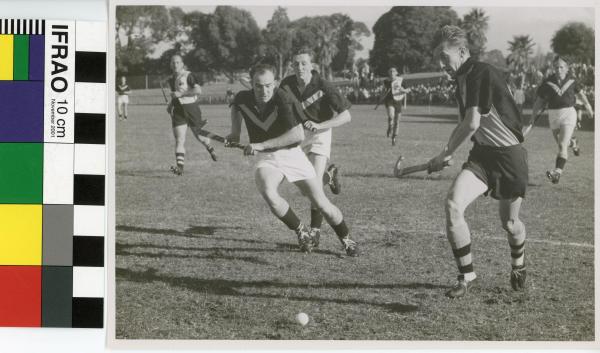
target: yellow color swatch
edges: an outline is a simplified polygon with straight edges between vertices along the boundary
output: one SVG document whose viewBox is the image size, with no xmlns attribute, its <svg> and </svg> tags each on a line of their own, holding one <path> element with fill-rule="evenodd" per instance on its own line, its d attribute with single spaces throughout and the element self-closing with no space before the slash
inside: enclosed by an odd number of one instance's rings
<svg viewBox="0 0 600 353">
<path fill-rule="evenodd" d="M 42 265 L 42 205 L 20 205 L 2 204 L 0 207 L 0 265 Z"/>
<path fill-rule="evenodd" d="M 0 80 L 13 80 L 14 52 L 14 35 L 0 35 Z"/>
</svg>

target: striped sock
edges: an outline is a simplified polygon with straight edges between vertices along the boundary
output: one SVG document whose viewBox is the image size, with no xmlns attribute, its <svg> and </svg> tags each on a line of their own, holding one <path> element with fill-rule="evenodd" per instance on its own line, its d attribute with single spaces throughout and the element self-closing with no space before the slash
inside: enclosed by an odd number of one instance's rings
<svg viewBox="0 0 600 353">
<path fill-rule="evenodd" d="M 504 227 L 507 232 L 508 240 L 511 251 L 511 264 L 513 268 L 518 268 L 523 267 L 524 263 L 524 250 L 526 235 L 526 230 L 524 224 L 519 220 L 510 222 Z"/>
<path fill-rule="evenodd" d="M 460 275 L 461 274 L 465 275 L 465 280 L 470 280 L 470 274 L 474 272 L 473 269 L 471 250 L 471 245 L 470 243 L 458 249 L 452 249 L 453 254 L 455 258 Z"/>
<path fill-rule="evenodd" d="M 514 268 L 522 268 L 524 265 L 524 250 L 525 242 L 524 240 L 521 244 L 515 245 L 509 243 L 511 251 L 511 266 Z"/>
<path fill-rule="evenodd" d="M 470 281 L 476 278 L 473 268 L 471 251 L 470 232 L 466 223 L 464 223 L 447 227 L 448 237 L 456 263 L 460 274 L 464 276 L 465 280 Z"/>
<path fill-rule="evenodd" d="M 182 170 L 183 170 L 185 162 L 185 153 L 176 153 L 176 159 L 177 167 L 178 167 Z"/>
</svg>

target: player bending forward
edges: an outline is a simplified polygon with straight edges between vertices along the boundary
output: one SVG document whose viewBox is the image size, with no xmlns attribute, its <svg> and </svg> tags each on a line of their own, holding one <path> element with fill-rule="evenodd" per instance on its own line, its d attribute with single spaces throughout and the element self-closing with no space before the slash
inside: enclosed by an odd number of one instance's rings
<svg viewBox="0 0 600 353">
<path fill-rule="evenodd" d="M 309 232 L 293 211 L 288 203 L 278 192 L 279 185 L 286 179 L 297 186 L 303 194 L 314 204 L 334 230 L 349 256 L 358 256 L 358 246 L 349 236 L 349 232 L 340 210 L 326 198 L 321 180 L 316 178 L 315 170 L 306 156 L 300 148 L 304 135 L 303 127 L 299 124 L 296 114 L 300 114 L 294 99 L 281 89 L 277 88 L 274 76 L 274 68 L 268 65 L 260 64 L 254 68 L 251 74 L 253 89 L 239 92 L 234 100 L 231 112 L 232 126 L 228 141 L 239 142 L 242 118 L 245 122 L 250 142 L 244 151 L 244 155 L 258 154 L 258 160 L 255 166 L 255 182 L 260 193 L 267 203 L 271 211 L 290 229 L 296 233 L 301 251 L 311 252 L 313 245 Z"/>
<path fill-rule="evenodd" d="M 491 65 L 477 61 L 470 57 L 465 32 L 456 26 L 444 26 L 440 31 L 439 42 L 435 52 L 445 70 L 457 80 L 456 96 L 460 112 L 459 123 L 452 133 L 447 144 L 439 155 L 429 161 L 430 171 L 438 171 L 444 169 L 444 161 L 449 160 L 458 147 L 470 138 L 474 144 L 467 161 L 450 188 L 445 205 L 447 237 L 451 246 L 458 268 L 459 274 L 457 284 L 445 294 L 452 298 L 464 296 L 468 292 L 476 278 L 472 262 L 470 232 L 464 217 L 465 208 L 482 194 L 489 194 L 499 201 L 499 210 L 502 226 L 507 232 L 510 248 L 512 270 L 510 274 L 510 282 L 514 290 L 522 290 L 525 284 L 526 272 L 524 261 L 525 227 L 519 218 L 519 211 L 528 181 L 527 151 L 521 145 L 524 139 L 522 132 L 523 126 L 520 114 L 501 72 Z"/>
<path fill-rule="evenodd" d="M 184 171 L 185 159 L 185 139 L 188 125 L 198 141 L 202 144 L 215 162 L 217 157 L 213 147 L 210 144 L 210 139 L 199 134 L 198 131 L 208 122 L 202 118 L 202 113 L 198 104 L 198 95 L 201 94 L 201 86 L 202 82 L 194 75 L 190 72 L 186 70 L 181 56 L 177 54 L 171 57 L 170 65 L 173 75 L 167 80 L 171 90 L 171 100 L 167 108 L 172 120 L 172 126 L 175 139 L 175 144 L 176 166 L 171 168 L 172 172 L 177 175 L 182 175 Z"/>
<path fill-rule="evenodd" d="M 318 179 L 323 181 L 324 185 L 329 185 L 333 194 L 339 194 L 341 190 L 339 180 L 338 169 L 333 163 L 325 171 L 331 152 L 332 129 L 347 123 L 351 121 L 351 116 L 348 110 L 351 106 L 350 102 L 335 88 L 317 72 L 313 70 L 312 61 L 312 52 L 306 48 L 301 48 L 294 53 L 292 60 L 293 69 L 295 74 L 287 77 L 281 82 L 280 87 L 296 99 L 302 110 L 300 117 L 306 130 L 304 140 L 300 146 L 314 167 Z M 310 232 L 314 247 L 319 247 L 321 227 L 323 216 L 314 202 L 311 206 L 311 227 Z"/>
</svg>

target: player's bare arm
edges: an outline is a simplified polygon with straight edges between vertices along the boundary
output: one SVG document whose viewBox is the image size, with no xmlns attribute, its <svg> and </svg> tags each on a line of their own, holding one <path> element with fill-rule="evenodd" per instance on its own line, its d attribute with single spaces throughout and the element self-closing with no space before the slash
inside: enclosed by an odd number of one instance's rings
<svg viewBox="0 0 600 353">
<path fill-rule="evenodd" d="M 592 107 L 584 93 L 581 91 L 577 93 L 576 92 L 576 97 L 583 102 L 586 109 L 591 118 L 595 117 L 594 116 L 594 112 Z"/>
<path fill-rule="evenodd" d="M 283 147 L 298 143 L 300 143 L 304 138 L 304 133 L 303 129 L 301 125 L 298 125 L 293 128 L 278 137 L 267 140 L 260 143 L 255 143 L 249 144 L 247 148 L 251 151 L 261 151 Z"/>
<path fill-rule="evenodd" d="M 430 166 L 429 170 L 433 172 L 442 170 L 446 166 L 444 162 L 452 158 L 453 153 L 465 142 L 469 140 L 479 127 L 480 124 L 481 114 L 478 107 L 472 107 L 467 109 L 464 119 L 460 122 L 451 135 L 447 144 L 439 155 L 430 160 L 429 164 Z"/>
<path fill-rule="evenodd" d="M 230 134 L 224 138 L 228 141 L 235 142 L 239 142 L 240 138 L 242 122 L 243 119 L 239 110 L 234 107 L 232 107 L 231 112 L 231 129 Z"/>
<path fill-rule="evenodd" d="M 332 128 L 338 127 L 348 123 L 351 121 L 351 115 L 348 110 L 344 110 L 331 119 L 320 123 L 317 123 L 313 121 L 308 120 L 304 123 L 304 127 L 309 130 L 314 131 L 326 130 Z"/>
<path fill-rule="evenodd" d="M 525 137 L 531 130 L 538 116 L 544 111 L 547 104 L 547 101 L 540 97 L 537 97 L 533 105 L 531 118 L 527 124 L 523 126 L 522 132 Z"/>
<path fill-rule="evenodd" d="M 176 91 L 172 92 L 172 97 L 176 98 L 185 97 L 195 96 L 201 94 L 202 90 L 201 91 L 201 86 L 197 84 L 195 84 L 192 89 L 182 92 Z"/>
</svg>

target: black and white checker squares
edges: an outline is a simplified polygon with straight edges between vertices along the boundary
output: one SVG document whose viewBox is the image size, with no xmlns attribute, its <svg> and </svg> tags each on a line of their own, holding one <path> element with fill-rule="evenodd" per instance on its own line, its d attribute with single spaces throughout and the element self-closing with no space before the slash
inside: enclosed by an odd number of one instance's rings
<svg viewBox="0 0 600 353">
<path fill-rule="evenodd" d="M 102 327 L 104 309 L 105 243 L 106 148 L 106 114 L 107 104 L 106 69 L 106 24 L 101 22 L 76 22 L 75 84 L 74 153 L 73 198 L 75 227 L 73 241 L 73 265 L 74 279 L 88 277 L 90 283 L 86 286 L 74 286 L 73 301 L 73 327 Z M 77 288 L 81 288 L 81 292 L 75 292 Z"/>
</svg>

